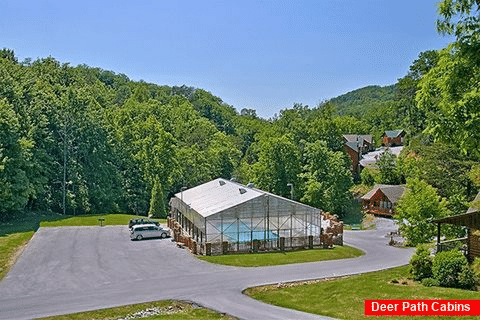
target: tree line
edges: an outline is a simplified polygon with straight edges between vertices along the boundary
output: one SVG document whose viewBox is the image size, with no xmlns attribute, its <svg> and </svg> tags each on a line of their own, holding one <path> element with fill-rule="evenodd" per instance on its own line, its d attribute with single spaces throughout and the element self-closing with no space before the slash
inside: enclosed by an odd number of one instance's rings
<svg viewBox="0 0 480 320">
<path fill-rule="evenodd" d="M 361 180 L 405 182 L 407 178 L 417 178 L 437 188 L 442 196 L 465 204 L 477 190 L 467 177 L 478 164 L 480 153 L 480 128 L 478 80 L 480 76 L 478 54 L 478 8 L 475 1 L 440 2 L 439 31 L 456 35 L 457 41 L 443 50 L 422 52 L 412 64 L 408 73 L 395 84 L 386 88 L 370 87 L 310 107 L 297 103 L 270 119 L 261 119 L 253 109 L 244 109 L 240 112 L 205 90 L 184 86 L 166 86 L 131 80 L 125 75 L 84 65 L 72 66 L 49 57 L 35 60 L 18 61 L 12 49 L 0 50 L 0 205 L 1 220 L 11 219 L 28 211 L 50 211 L 72 215 L 91 213 L 126 212 L 144 215 L 149 212 L 158 216 L 166 215 L 168 198 L 185 187 L 189 188 L 218 177 L 234 178 L 243 183 L 254 182 L 256 187 L 309 204 L 342 216 L 354 208 L 350 188 Z M 351 177 L 349 159 L 343 150 L 342 134 L 373 134 L 378 143 L 382 131 L 404 128 L 408 133 L 409 146 L 399 159 L 383 159 L 383 176 Z"/>
<path fill-rule="evenodd" d="M 167 199 L 184 187 L 191 187 L 218 177 L 229 179 L 233 177 L 244 183 L 253 182 L 260 188 L 285 196 L 290 196 L 289 183 L 294 187 L 294 198 L 316 205 L 323 203 L 328 210 L 339 211 L 346 204 L 338 204 L 339 199 L 348 198 L 348 189 L 352 182 L 348 170 L 348 160 L 341 150 L 341 118 L 333 116 L 333 109 L 327 106 L 311 109 L 297 104 L 292 110 L 283 110 L 279 118 L 266 120 L 257 117 L 254 110 L 242 110 L 241 114 L 218 98 L 205 90 L 188 87 L 169 87 L 131 80 L 125 75 L 83 65 L 75 66 L 59 62 L 52 57 L 19 62 L 12 50 L 4 49 L 0 52 L 0 181 L 0 210 L 3 221 L 28 211 L 51 211 L 70 215 L 111 212 L 129 212 L 143 215 L 152 210 L 157 215 L 165 215 Z M 322 197 L 312 196 L 321 189 L 329 190 Z M 334 179 L 336 172 L 343 176 L 343 180 Z M 316 184 L 315 180 L 322 180 L 321 185 Z M 329 166 L 333 170 L 325 170 L 324 166 Z"/>
<path fill-rule="evenodd" d="M 233 109 L 203 90 L 184 87 L 169 87 L 131 81 L 124 75 L 82 65 L 74 67 L 61 63 L 50 57 L 33 61 L 18 62 L 12 50 L 4 49 L 0 54 L 0 174 L 0 211 L 3 221 L 23 211 L 51 211 L 68 214 L 115 212 L 147 213 L 153 189 L 163 201 L 183 185 L 193 185 L 218 176 L 229 178 L 240 156 L 240 140 L 228 133 L 232 130 L 229 114 L 237 114 Z M 210 119 L 202 116 L 207 113 Z"/>
</svg>

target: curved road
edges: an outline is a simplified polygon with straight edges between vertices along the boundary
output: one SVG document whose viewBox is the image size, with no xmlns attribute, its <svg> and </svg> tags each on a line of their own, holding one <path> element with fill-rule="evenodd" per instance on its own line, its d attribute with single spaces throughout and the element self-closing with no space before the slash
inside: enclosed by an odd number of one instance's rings
<svg viewBox="0 0 480 320">
<path fill-rule="evenodd" d="M 174 299 L 191 301 L 212 309 L 243 319 L 326 319 L 324 317 L 269 305 L 250 298 L 240 293 L 246 288 L 259 285 L 338 276 L 368 272 L 407 264 L 413 250 L 387 246 L 389 238 L 384 235 L 395 229 L 393 222 L 380 218 L 375 231 L 345 231 L 344 242 L 363 250 L 367 253 L 359 258 L 256 268 L 233 267 L 214 265 L 198 260 L 186 250 L 178 249 L 170 239 L 149 240 L 138 242 L 129 241 L 128 227 L 123 226 L 42 228 L 38 230 L 7 276 L 0 284 L 0 319 L 25 319 L 97 309 L 157 300 Z"/>
</svg>

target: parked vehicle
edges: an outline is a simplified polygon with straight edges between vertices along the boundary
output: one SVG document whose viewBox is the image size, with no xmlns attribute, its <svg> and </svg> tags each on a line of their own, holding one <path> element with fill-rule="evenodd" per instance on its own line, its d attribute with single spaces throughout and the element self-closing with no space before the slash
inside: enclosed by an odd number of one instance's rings
<svg viewBox="0 0 480 320">
<path fill-rule="evenodd" d="M 156 221 L 146 219 L 142 218 L 135 218 L 130 220 L 128 225 L 130 229 L 131 228 L 135 225 L 144 224 L 152 224 L 158 226 L 160 226 L 160 224 Z"/>
<path fill-rule="evenodd" d="M 170 229 L 150 224 L 140 224 L 138 225 L 134 225 L 130 230 L 130 236 L 131 240 L 140 240 L 148 238 L 165 238 L 170 236 Z"/>
</svg>

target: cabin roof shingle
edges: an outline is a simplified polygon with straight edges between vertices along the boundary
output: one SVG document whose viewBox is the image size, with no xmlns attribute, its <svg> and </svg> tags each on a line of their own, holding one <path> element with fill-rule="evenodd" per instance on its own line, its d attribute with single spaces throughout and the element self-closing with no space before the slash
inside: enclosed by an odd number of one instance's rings
<svg viewBox="0 0 480 320">
<path fill-rule="evenodd" d="M 470 213 L 476 212 L 480 211 L 480 209 L 476 207 L 471 207 L 467 210 L 467 214 Z M 477 203 L 475 204 L 480 204 L 480 191 L 476 196 L 473 202 Z"/>
<path fill-rule="evenodd" d="M 347 142 L 356 142 L 363 143 L 363 141 L 365 141 L 370 144 L 374 143 L 373 142 L 373 138 L 372 135 L 365 135 L 347 134 L 342 135 Z"/>
<path fill-rule="evenodd" d="M 399 136 L 403 133 L 404 133 L 404 130 L 392 130 L 390 131 L 386 131 L 384 132 L 384 136 L 387 136 L 389 138 L 395 138 Z"/>
<path fill-rule="evenodd" d="M 360 152 L 359 151 L 358 143 L 356 142 L 347 142 L 344 144 L 356 152 Z"/>
<path fill-rule="evenodd" d="M 384 185 L 378 184 L 373 187 L 373 189 L 368 192 L 368 193 L 361 197 L 361 199 L 366 200 L 370 200 L 373 195 L 379 190 L 388 198 L 390 202 L 395 203 L 398 201 L 398 200 L 403 194 L 406 188 L 405 185 Z"/>
</svg>

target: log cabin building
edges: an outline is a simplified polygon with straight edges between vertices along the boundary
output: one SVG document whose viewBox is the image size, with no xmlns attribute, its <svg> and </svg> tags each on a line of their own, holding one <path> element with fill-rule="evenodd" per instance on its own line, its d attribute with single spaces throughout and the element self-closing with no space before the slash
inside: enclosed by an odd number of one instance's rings
<svg viewBox="0 0 480 320">
<path fill-rule="evenodd" d="M 376 150 L 373 141 L 373 137 L 370 135 L 361 135 L 347 134 L 343 136 L 344 148 L 346 152 L 349 156 L 351 160 L 352 165 L 351 170 L 353 174 L 357 173 L 357 175 L 360 171 L 359 163 L 362 158 L 362 155 L 371 151 Z"/>
<path fill-rule="evenodd" d="M 374 188 L 362 197 L 361 196 L 361 200 L 365 213 L 375 214 L 376 215 L 393 216 L 395 213 L 395 206 L 398 200 L 403 194 L 405 190 L 405 185 L 374 185 Z"/>
<path fill-rule="evenodd" d="M 407 133 L 403 130 L 395 130 L 391 131 L 385 131 L 383 135 L 382 136 L 382 145 L 386 147 L 403 146 L 404 144 L 404 138 L 406 134 Z"/>
<path fill-rule="evenodd" d="M 448 250 L 458 247 L 463 251 L 469 261 L 473 261 L 476 257 L 480 257 L 480 205 L 480 191 L 475 198 L 473 206 L 468 209 L 466 213 L 433 220 L 431 221 L 437 225 L 437 252 Z M 467 236 L 463 238 L 441 241 L 441 228 L 442 224 L 447 224 L 466 227 L 467 229 Z"/>
</svg>

